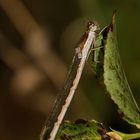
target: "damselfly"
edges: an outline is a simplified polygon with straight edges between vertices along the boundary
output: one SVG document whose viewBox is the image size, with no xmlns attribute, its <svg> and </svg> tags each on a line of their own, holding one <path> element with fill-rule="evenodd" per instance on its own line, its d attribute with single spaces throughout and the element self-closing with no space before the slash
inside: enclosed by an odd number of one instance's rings
<svg viewBox="0 0 140 140">
<path fill-rule="evenodd" d="M 75 50 L 75 55 L 72 61 L 72 64 L 69 71 L 67 79 L 63 88 L 58 94 L 52 110 L 49 117 L 46 122 L 40 137 L 40 140 L 54 140 L 61 123 L 63 119 L 70 104 L 74 94 L 79 82 L 84 66 L 87 59 L 92 48 L 93 44 L 95 44 L 96 32 L 98 30 L 98 26 L 97 24 L 93 22 L 89 22 L 87 28 L 87 30 L 78 43 L 77 47 Z"/>
</svg>

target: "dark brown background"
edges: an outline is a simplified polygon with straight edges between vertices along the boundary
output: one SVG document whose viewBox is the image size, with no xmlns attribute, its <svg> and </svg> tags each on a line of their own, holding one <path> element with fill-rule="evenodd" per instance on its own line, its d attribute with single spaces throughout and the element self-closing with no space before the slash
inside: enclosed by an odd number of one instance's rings
<svg viewBox="0 0 140 140">
<path fill-rule="evenodd" d="M 117 31 L 119 48 L 125 71 L 135 97 L 140 106 L 140 61 L 140 47 L 139 43 L 140 37 L 140 15 L 140 0 L 73 0 L 69 1 L 63 0 L 56 1 L 42 0 L 0 0 L 0 113 L 0 140 L 37 140 L 46 117 L 48 114 L 54 102 L 56 94 L 62 86 L 74 52 L 75 45 L 79 38 L 84 32 L 87 21 L 92 20 L 96 20 L 103 27 L 107 25 L 110 21 L 113 9 L 117 9 Z M 105 124 L 106 128 L 110 127 L 125 132 L 134 132 L 136 130 L 123 121 L 117 113 L 117 108 L 110 99 L 108 95 L 101 89 L 90 68 L 87 63 L 87 67 L 83 74 L 81 81 L 71 106 L 66 116 L 66 119 L 73 120 L 78 118 L 91 119 L 95 119 Z"/>
</svg>

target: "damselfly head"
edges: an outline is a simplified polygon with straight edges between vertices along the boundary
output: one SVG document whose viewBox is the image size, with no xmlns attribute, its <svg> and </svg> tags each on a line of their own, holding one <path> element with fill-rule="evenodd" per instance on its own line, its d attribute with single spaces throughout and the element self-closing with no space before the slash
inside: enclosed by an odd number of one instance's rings
<svg viewBox="0 0 140 140">
<path fill-rule="evenodd" d="M 100 29 L 99 26 L 99 24 L 98 23 L 94 21 L 93 23 L 93 21 L 89 21 L 87 24 L 87 30 L 89 30 L 96 31 Z"/>
</svg>

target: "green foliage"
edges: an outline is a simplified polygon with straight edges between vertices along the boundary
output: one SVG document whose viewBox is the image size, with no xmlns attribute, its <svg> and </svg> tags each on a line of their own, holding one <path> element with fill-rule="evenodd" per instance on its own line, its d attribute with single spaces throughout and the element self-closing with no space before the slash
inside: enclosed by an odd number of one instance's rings
<svg viewBox="0 0 140 140">
<path fill-rule="evenodd" d="M 56 140 L 108 140 L 112 139 L 117 140 L 130 140 L 138 138 L 140 138 L 140 133 L 128 134 L 123 133 L 118 131 L 112 130 L 111 132 L 107 132 L 103 125 L 103 124 L 100 123 L 94 120 L 89 121 L 81 120 L 77 120 L 77 121 L 73 123 L 71 122 L 64 122 L 62 126 L 60 128 L 56 137 Z"/>
<path fill-rule="evenodd" d="M 115 14 L 114 14 L 112 19 L 112 23 L 109 26 L 102 30 L 102 31 L 97 38 L 96 45 L 96 47 L 94 51 L 91 55 L 89 59 L 91 65 L 98 79 L 104 84 L 107 91 L 110 95 L 111 99 L 118 105 L 119 111 L 123 117 L 123 119 L 127 121 L 129 123 L 138 126 L 140 125 L 140 112 L 132 93 L 128 83 L 124 72 L 122 66 L 121 62 L 117 45 L 117 41 L 115 31 Z"/>
<path fill-rule="evenodd" d="M 101 140 L 101 138 L 109 138 L 109 137 L 106 133 L 106 131 L 101 123 L 99 123 L 94 120 L 87 122 L 89 121 L 82 120 L 78 120 L 74 123 L 69 122 L 65 122 L 60 128 L 58 134 L 56 138 L 56 140 Z"/>
<path fill-rule="evenodd" d="M 115 139 L 116 137 L 116 140 L 130 140 L 140 138 L 140 133 L 136 133 L 130 134 L 123 133 L 115 130 L 112 130 L 112 132 L 109 132 L 107 133 L 110 137 Z"/>
</svg>

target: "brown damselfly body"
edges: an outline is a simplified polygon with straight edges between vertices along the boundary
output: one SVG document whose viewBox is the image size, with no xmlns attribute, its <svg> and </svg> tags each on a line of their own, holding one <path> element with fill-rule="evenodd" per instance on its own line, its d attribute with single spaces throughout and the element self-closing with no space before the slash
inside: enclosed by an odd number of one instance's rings
<svg viewBox="0 0 140 140">
<path fill-rule="evenodd" d="M 56 99 L 52 110 L 48 118 L 42 131 L 40 136 L 40 140 L 54 140 L 58 130 L 62 122 L 66 112 L 70 104 L 74 94 L 79 82 L 84 66 L 87 59 L 91 50 L 92 50 L 93 44 L 95 44 L 96 32 L 98 30 L 98 26 L 97 24 L 93 22 L 89 22 L 87 28 L 87 30 L 78 43 L 76 48 L 75 50 L 75 54 L 70 68 L 68 74 L 67 79 L 62 89 L 58 94 Z"/>
</svg>

